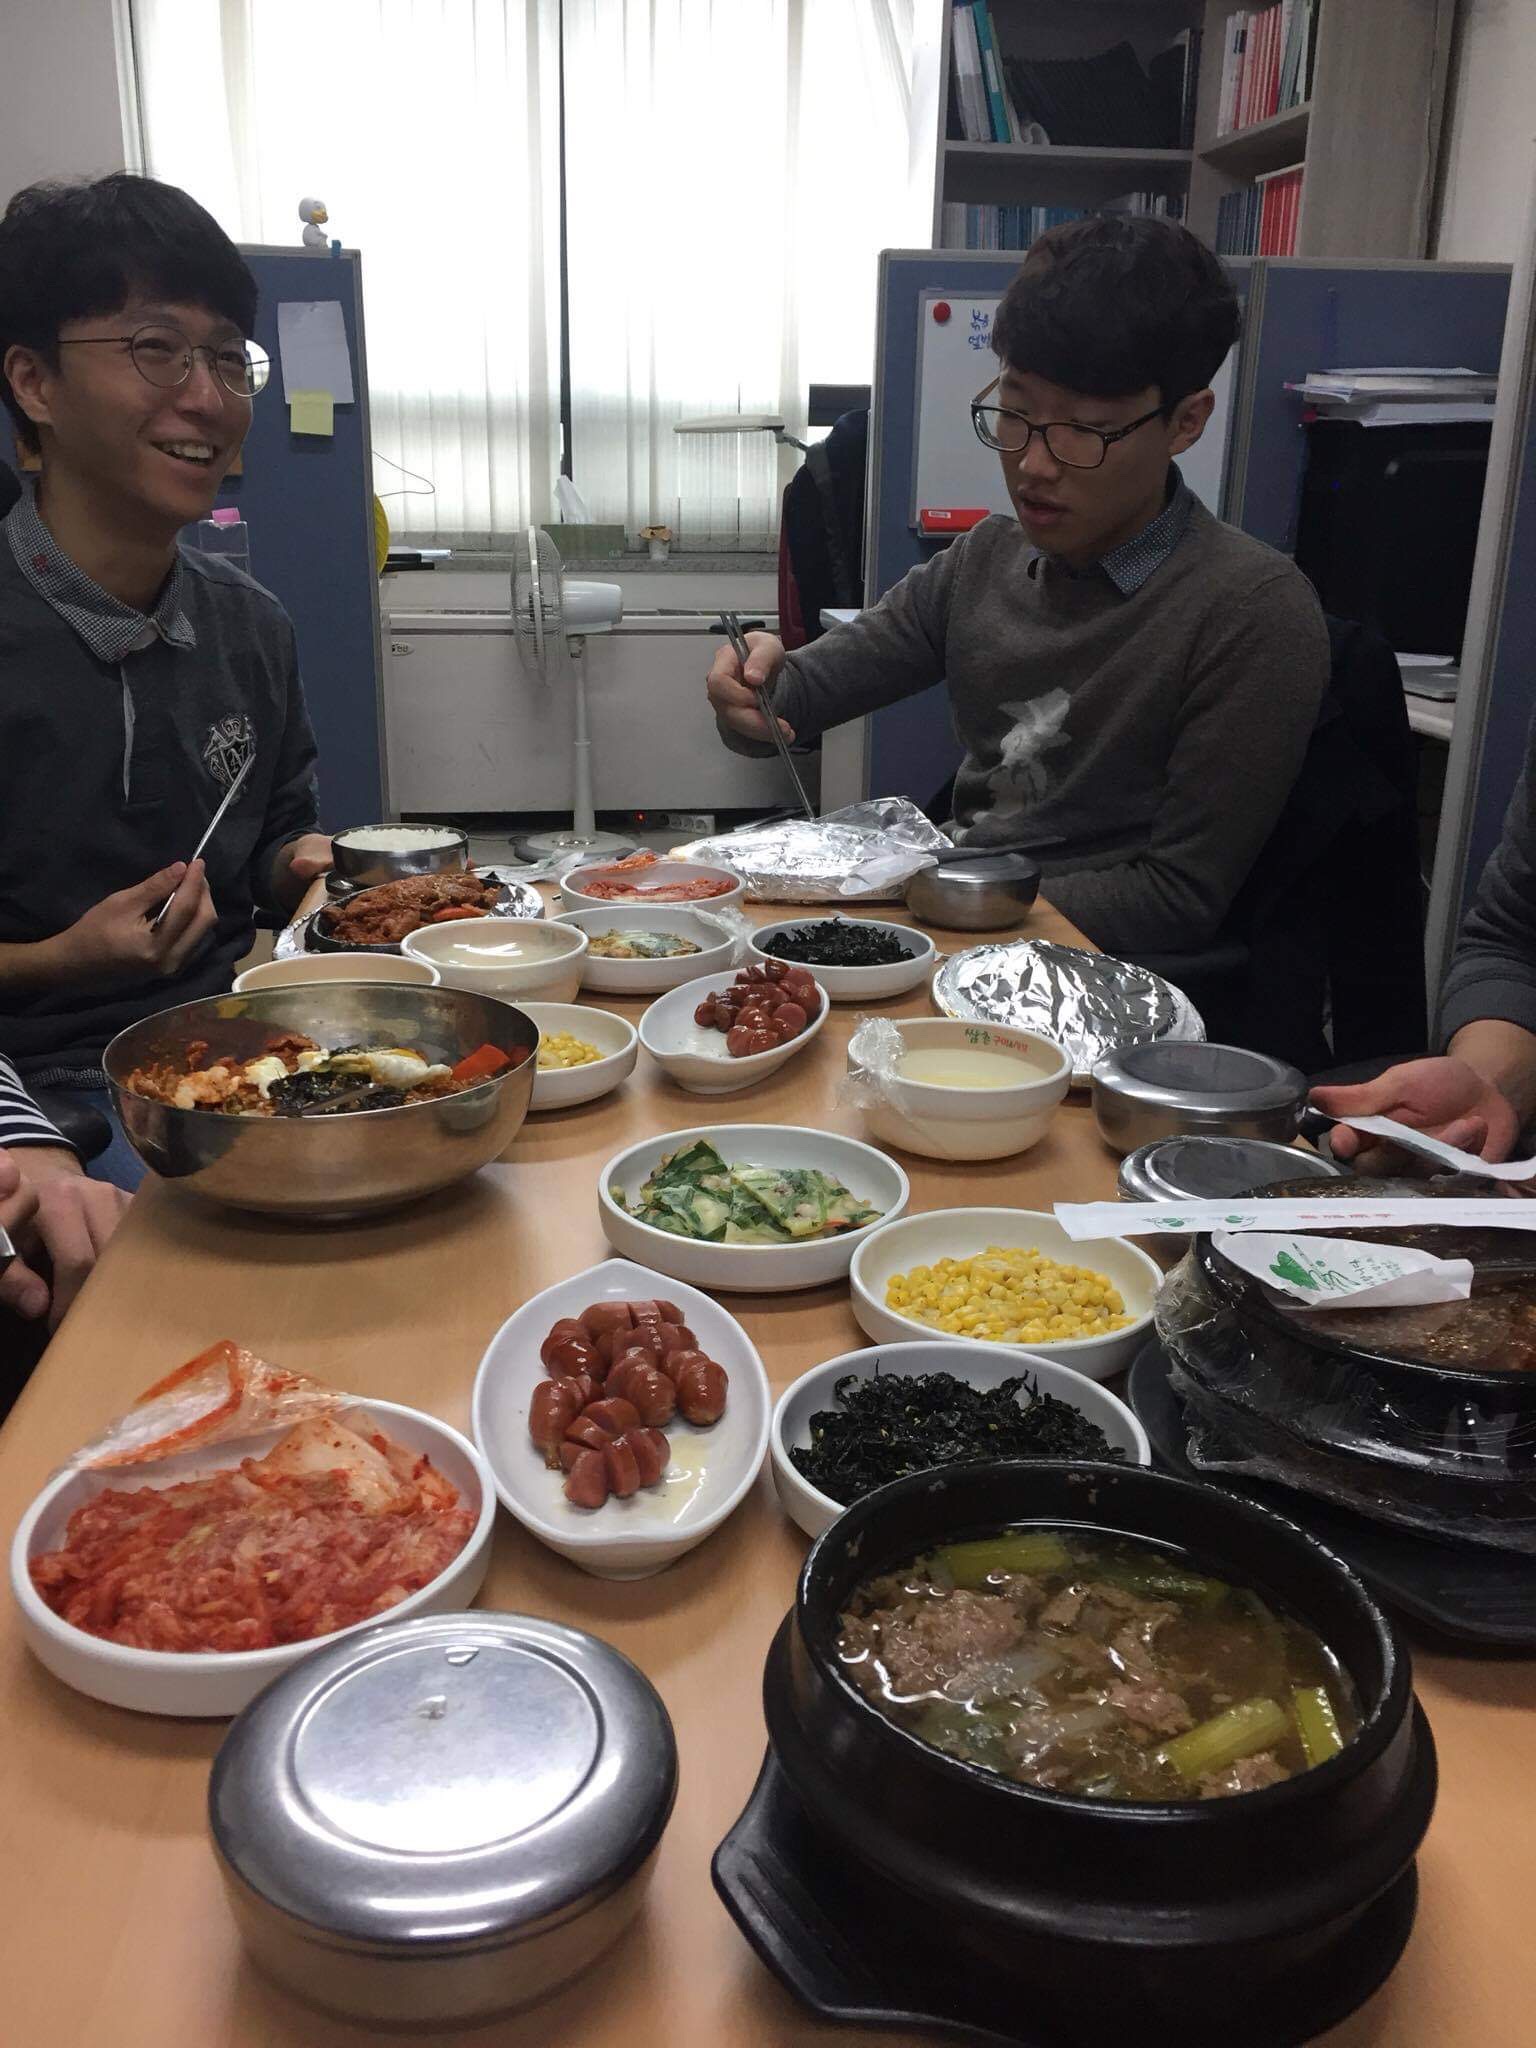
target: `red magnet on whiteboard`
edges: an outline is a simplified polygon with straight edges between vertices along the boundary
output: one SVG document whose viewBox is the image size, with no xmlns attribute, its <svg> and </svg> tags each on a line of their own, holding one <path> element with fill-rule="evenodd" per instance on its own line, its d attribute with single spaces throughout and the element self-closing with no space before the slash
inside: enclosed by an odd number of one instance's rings
<svg viewBox="0 0 1536 2048">
<path fill-rule="evenodd" d="M 987 508 L 925 508 L 918 508 L 918 531 L 924 535 L 943 535 L 965 533 L 988 516 Z"/>
<path fill-rule="evenodd" d="M 934 304 L 932 310 L 932 317 L 937 324 L 946 324 L 951 319 L 951 307 L 949 303 L 941 300 Z"/>
</svg>

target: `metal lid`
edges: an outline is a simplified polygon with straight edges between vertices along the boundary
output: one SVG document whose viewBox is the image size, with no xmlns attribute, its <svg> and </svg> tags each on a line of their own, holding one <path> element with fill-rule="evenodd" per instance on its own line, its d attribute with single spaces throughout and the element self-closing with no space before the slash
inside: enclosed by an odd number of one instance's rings
<svg viewBox="0 0 1536 2048">
<path fill-rule="evenodd" d="M 229 1871 L 260 1899 L 324 1940 L 379 1953 L 511 1946 L 591 1908 L 626 1880 L 652 1850 L 669 1816 L 676 1788 L 676 1747 L 667 1711 L 651 1684 L 625 1657 L 593 1636 L 528 1616 L 468 1613 L 388 1623 L 318 1650 L 267 1689 L 234 1721 L 213 1765 L 208 1803 L 215 1844 Z"/>
<path fill-rule="evenodd" d="M 1268 1185 L 1309 1178 L 1328 1179 L 1348 1177 L 1345 1167 L 1315 1152 L 1261 1140 L 1222 1136 L 1181 1136 L 1156 1140 L 1130 1153 L 1121 1163 L 1117 1182 L 1122 1199 L 1141 1201 L 1227 1200 Z"/>
<path fill-rule="evenodd" d="M 1039 863 L 1024 854 L 1003 852 L 993 853 L 978 852 L 973 855 L 944 859 L 933 871 L 932 879 L 977 888 L 996 883 L 1028 879 L 1040 875 Z"/>
<path fill-rule="evenodd" d="M 1299 1106 L 1306 1094 L 1306 1081 L 1300 1071 L 1284 1061 L 1240 1047 L 1182 1039 L 1165 1039 L 1121 1048 L 1106 1054 L 1093 1069 L 1094 1086 L 1125 1101 L 1217 1117 Z"/>
</svg>

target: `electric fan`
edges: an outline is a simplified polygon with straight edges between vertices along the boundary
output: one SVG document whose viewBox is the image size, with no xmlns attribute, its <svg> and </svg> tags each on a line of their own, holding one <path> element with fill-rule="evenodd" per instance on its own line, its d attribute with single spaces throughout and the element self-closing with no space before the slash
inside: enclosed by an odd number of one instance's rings
<svg viewBox="0 0 1536 2048">
<path fill-rule="evenodd" d="M 623 855 L 633 843 L 596 829 L 593 805 L 590 737 L 588 723 L 585 640 L 588 633 L 609 631 L 622 617 L 621 591 L 616 583 L 567 579 L 556 544 L 543 529 L 532 527 L 512 539 L 511 613 L 515 646 L 524 674 L 549 686 L 558 686 L 569 675 L 574 693 L 574 726 L 571 828 L 520 837 L 517 844 L 522 857 L 533 860 L 568 854 Z"/>
</svg>

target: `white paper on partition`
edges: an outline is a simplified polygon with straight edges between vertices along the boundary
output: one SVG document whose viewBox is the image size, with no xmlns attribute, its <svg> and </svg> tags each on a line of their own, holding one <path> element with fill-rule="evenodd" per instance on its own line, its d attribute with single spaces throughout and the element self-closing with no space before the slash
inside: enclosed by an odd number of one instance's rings
<svg viewBox="0 0 1536 2048">
<path fill-rule="evenodd" d="M 1536 1231 L 1536 1202 L 1506 1195 L 1469 1199 L 1410 1197 L 1384 1200 L 1256 1198 L 1246 1202 L 1203 1200 L 1180 1203 L 1138 1203 L 1111 1201 L 1055 1204 L 1054 1215 L 1072 1241 L 1142 1235 L 1175 1235 L 1217 1230 L 1337 1232 L 1344 1229 L 1386 1230 L 1415 1225 Z"/>
<path fill-rule="evenodd" d="M 327 391 L 337 403 L 354 403 L 355 397 L 342 305 L 336 300 L 324 300 L 316 302 L 280 302 L 278 308 L 278 339 L 285 400 L 296 392 Z"/>
</svg>

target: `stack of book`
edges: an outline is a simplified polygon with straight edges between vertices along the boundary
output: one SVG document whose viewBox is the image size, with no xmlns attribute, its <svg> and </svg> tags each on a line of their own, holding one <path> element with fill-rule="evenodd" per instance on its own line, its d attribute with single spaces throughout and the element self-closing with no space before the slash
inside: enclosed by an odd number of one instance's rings
<svg viewBox="0 0 1536 2048">
<path fill-rule="evenodd" d="M 1225 17 L 1223 56 L 1216 125 L 1217 136 L 1241 130 L 1305 103 L 1310 99 L 1320 0 L 1279 0 L 1262 11 L 1240 10 Z"/>
<path fill-rule="evenodd" d="M 1144 67 L 1128 41 L 1091 57 L 1042 60 L 1003 57 L 989 0 L 954 0 L 951 16 L 952 57 L 949 132 L 952 138 L 974 142 L 1041 142 L 1059 146 L 1168 148 L 1191 147 L 1199 52 L 1199 33 L 1186 29 Z"/>
<path fill-rule="evenodd" d="M 1222 255 L 1288 256 L 1295 254 L 1300 208 L 1303 167 L 1298 165 L 1263 176 L 1246 188 L 1227 194 L 1218 201 L 1215 250 Z"/>
<path fill-rule="evenodd" d="M 992 250 L 1026 250 L 1046 229 L 1087 216 L 1090 211 L 1109 213 L 1142 213 L 1182 219 L 1183 197 L 1163 193 L 1137 192 L 1125 194 L 1099 208 L 1060 206 L 988 206 L 944 203 L 941 214 L 941 247 Z"/>
</svg>

